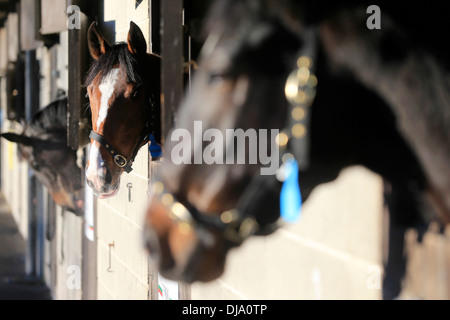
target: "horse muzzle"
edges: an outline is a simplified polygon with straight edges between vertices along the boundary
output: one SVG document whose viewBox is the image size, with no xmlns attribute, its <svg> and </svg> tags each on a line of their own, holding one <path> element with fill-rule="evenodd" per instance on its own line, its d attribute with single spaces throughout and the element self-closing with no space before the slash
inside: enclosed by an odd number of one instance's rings
<svg viewBox="0 0 450 320">
<path fill-rule="evenodd" d="M 95 185 L 92 181 L 87 180 L 87 183 L 88 185 L 92 190 L 95 196 L 100 199 L 106 199 L 112 197 L 114 197 L 118 192 L 118 187 L 104 186 L 102 186 L 97 189 Z"/>
<path fill-rule="evenodd" d="M 96 146 L 92 146 L 90 151 L 89 160 L 86 166 L 86 182 L 96 196 L 101 199 L 105 199 L 116 195 L 118 191 L 120 183 L 120 177 L 122 173 L 122 170 L 114 165 L 108 165 L 111 161 L 107 160 L 108 154 L 102 155 L 102 151 Z"/>
<path fill-rule="evenodd" d="M 88 185 L 96 196 L 101 199 L 105 199 L 116 195 L 118 191 L 120 183 L 120 177 L 114 177 L 110 170 L 105 166 L 96 169 L 89 167 L 87 168 L 86 173 L 86 181 Z"/>
<path fill-rule="evenodd" d="M 228 249 L 221 245 L 221 241 L 213 241 L 216 245 L 211 246 L 205 244 L 202 238 L 197 231 L 184 224 L 176 223 L 174 220 L 170 219 L 165 207 L 156 196 L 151 199 L 147 209 L 146 218 L 144 229 L 144 237 L 145 245 L 149 253 L 150 259 L 164 277 L 174 280 L 189 283 L 197 281 L 204 282 L 211 281 L 219 277 L 223 273 L 225 260 Z"/>
</svg>

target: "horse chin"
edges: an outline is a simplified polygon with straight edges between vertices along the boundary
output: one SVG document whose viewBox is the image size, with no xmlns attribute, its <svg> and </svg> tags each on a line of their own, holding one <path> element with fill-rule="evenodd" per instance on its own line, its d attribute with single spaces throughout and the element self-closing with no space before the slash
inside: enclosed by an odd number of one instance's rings
<svg viewBox="0 0 450 320">
<path fill-rule="evenodd" d="M 102 184 L 97 182 L 99 181 L 93 182 L 93 180 L 87 179 L 86 180 L 87 183 L 90 188 L 95 196 L 100 199 L 105 199 L 113 197 L 117 194 L 119 189 L 120 183 L 120 178 L 116 179 L 114 183 L 110 184 Z"/>
<path fill-rule="evenodd" d="M 209 282 L 213 281 L 217 279 L 223 274 L 224 270 L 224 261 L 222 262 L 216 263 L 206 257 L 197 257 L 188 264 L 184 266 L 179 266 L 175 265 L 171 268 L 167 268 L 161 267 L 161 263 L 159 266 L 159 271 L 164 278 L 170 279 L 174 281 L 180 281 L 186 283 L 191 284 L 195 282 Z M 205 264 L 202 259 L 210 262 Z M 208 268 L 205 268 L 206 264 Z"/>
<path fill-rule="evenodd" d="M 72 200 L 71 204 L 67 209 L 72 212 L 76 215 L 78 216 L 82 216 L 84 213 L 84 200 L 82 199 L 83 195 L 83 192 L 79 191 L 78 192 L 74 192 L 72 196 Z"/>
<path fill-rule="evenodd" d="M 105 199 L 113 197 L 118 193 L 119 189 L 119 183 L 112 185 L 101 186 L 101 190 L 98 190 L 95 186 L 91 181 L 87 180 L 87 183 L 96 197 L 100 199 Z"/>
<path fill-rule="evenodd" d="M 164 256 L 155 255 L 155 251 L 151 251 L 150 256 L 150 260 L 164 278 L 180 282 L 191 284 L 195 282 L 209 282 L 217 279 L 224 273 L 224 262 L 214 263 L 217 261 L 210 260 L 207 256 L 199 255 L 200 256 L 194 255 L 189 258 L 190 261 L 185 264 L 179 264 L 173 256 L 169 258 Z M 208 261 L 205 266 L 204 261 Z M 206 265 L 209 268 L 205 268 Z"/>
<path fill-rule="evenodd" d="M 115 188 L 110 191 L 106 192 L 98 192 L 94 191 L 94 194 L 100 199 L 105 199 L 113 197 L 117 194 L 119 189 L 117 188 Z"/>
<path fill-rule="evenodd" d="M 150 260 L 154 266 L 158 269 L 162 276 L 168 279 L 187 283 L 200 282 L 208 282 L 216 279 L 221 276 L 224 270 L 225 260 L 229 249 L 225 243 L 221 242 L 217 234 L 213 233 L 200 234 L 193 228 L 187 228 L 171 218 L 166 206 L 162 204 L 158 197 L 152 197 L 147 210 L 144 229 L 144 244 L 148 251 Z"/>
</svg>

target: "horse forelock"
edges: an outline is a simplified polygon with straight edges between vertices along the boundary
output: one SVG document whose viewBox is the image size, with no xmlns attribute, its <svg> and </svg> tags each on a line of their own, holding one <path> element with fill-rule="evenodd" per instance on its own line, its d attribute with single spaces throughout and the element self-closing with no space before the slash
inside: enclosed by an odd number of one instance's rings
<svg viewBox="0 0 450 320">
<path fill-rule="evenodd" d="M 142 71 L 147 68 L 138 68 L 138 61 L 135 55 L 131 54 L 128 50 L 127 43 L 118 43 L 111 48 L 108 52 L 99 57 L 99 59 L 93 62 L 87 74 L 84 85 L 87 87 L 93 82 L 96 77 L 102 78 L 109 74 L 113 68 L 116 68 L 118 64 L 124 70 L 127 77 L 127 81 L 139 86 L 143 81 L 143 75 Z M 139 61 L 139 65 L 143 62 Z"/>
<path fill-rule="evenodd" d="M 285 67 L 286 60 L 286 52 L 296 54 L 302 44 L 300 37 L 285 26 L 282 14 L 276 10 L 271 10 L 270 1 L 262 0 L 235 1 L 230 0 L 218 1 L 211 9 L 208 21 L 205 26 L 204 32 L 209 34 L 202 53 L 203 58 L 207 56 L 218 46 L 223 46 L 229 54 L 232 61 L 244 69 L 251 67 L 256 67 L 255 71 L 261 70 L 263 72 L 277 73 Z M 280 57 L 281 52 L 285 56 Z"/>
</svg>

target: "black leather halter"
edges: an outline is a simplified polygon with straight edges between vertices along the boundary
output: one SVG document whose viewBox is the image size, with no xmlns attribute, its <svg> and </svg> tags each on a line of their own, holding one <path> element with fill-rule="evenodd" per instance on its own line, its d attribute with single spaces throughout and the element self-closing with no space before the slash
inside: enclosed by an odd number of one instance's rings
<svg viewBox="0 0 450 320">
<path fill-rule="evenodd" d="M 91 130 L 89 137 L 97 142 L 106 149 L 113 159 L 115 164 L 129 174 L 132 170 L 132 165 L 141 145 L 148 140 L 148 126 L 146 126 L 138 144 L 133 152 L 132 156 L 128 159 L 124 156 L 118 153 L 116 148 L 115 148 L 101 135 Z"/>
</svg>

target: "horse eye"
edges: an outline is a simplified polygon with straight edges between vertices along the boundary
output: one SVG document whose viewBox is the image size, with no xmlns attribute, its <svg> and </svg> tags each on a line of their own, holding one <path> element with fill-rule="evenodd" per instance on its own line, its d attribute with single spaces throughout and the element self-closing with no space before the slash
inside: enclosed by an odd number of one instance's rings
<svg viewBox="0 0 450 320">
<path fill-rule="evenodd" d="M 89 94 L 92 90 L 92 85 L 89 85 L 86 89 L 86 93 L 85 98 L 89 98 L 90 94 Z"/>
<path fill-rule="evenodd" d="M 215 84 L 219 84 L 231 78 L 231 74 L 221 73 L 211 73 L 209 76 L 208 83 L 211 85 Z"/>
<path fill-rule="evenodd" d="M 140 89 L 136 89 L 132 94 L 132 98 L 135 99 L 139 98 L 142 92 Z"/>
</svg>

